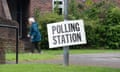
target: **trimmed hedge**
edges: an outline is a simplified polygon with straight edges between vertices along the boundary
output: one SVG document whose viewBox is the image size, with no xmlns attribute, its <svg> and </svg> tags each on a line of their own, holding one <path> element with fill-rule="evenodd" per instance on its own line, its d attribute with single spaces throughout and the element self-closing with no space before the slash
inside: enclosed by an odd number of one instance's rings
<svg viewBox="0 0 120 72">
<path fill-rule="evenodd" d="M 95 48 L 99 48 L 114 49 L 120 49 L 120 32 L 119 28 L 120 30 L 120 25 L 113 26 L 109 26 L 99 25 L 93 26 L 88 24 L 84 27 L 86 27 L 86 31 L 87 41 L 87 45 L 86 46 L 88 47 Z"/>
</svg>

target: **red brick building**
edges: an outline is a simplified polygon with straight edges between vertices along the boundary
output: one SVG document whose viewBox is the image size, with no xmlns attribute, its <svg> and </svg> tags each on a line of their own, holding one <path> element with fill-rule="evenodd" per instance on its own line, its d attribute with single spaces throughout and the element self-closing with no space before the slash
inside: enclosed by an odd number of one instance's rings
<svg viewBox="0 0 120 72">
<path fill-rule="evenodd" d="M 22 37 L 25 37 L 27 32 L 26 33 L 27 24 L 26 26 L 27 22 L 28 17 L 35 15 L 34 14 L 34 10 L 37 9 L 35 8 L 40 9 L 41 13 L 50 12 L 52 11 L 52 0 L 0 0 L 0 17 L 5 18 L 6 18 L 18 21 L 20 29 L 20 35 L 21 33 Z"/>
<path fill-rule="evenodd" d="M 64 0 L 4 0 L 0 0 L 0 18 L 3 17 L 1 18 L 6 18 L 12 20 L 16 20 L 19 24 L 19 34 L 23 39 L 26 38 L 27 34 L 27 23 L 28 17 L 33 16 L 34 16 L 34 12 L 36 8 L 40 10 L 41 13 L 45 13 L 55 11 L 52 9 L 54 9 L 56 2 L 57 1 L 59 1 L 59 6 L 60 14 L 64 14 Z M 86 1 L 88 0 L 76 0 L 78 4 L 79 2 L 81 3 Z M 112 0 L 110 1 L 113 1 L 117 3 L 118 5 L 120 4 L 120 0 Z M 98 2 L 103 0 L 91 0 L 94 2 Z M 8 32 L 13 35 L 12 33 L 13 31 L 8 30 L 10 31 Z M 25 42 L 22 44 L 25 45 Z M 10 37 L 9 33 L 8 35 Z M 67 0 L 69 1 L 71 0 Z M 108 1 L 106 0 L 104 0 L 106 1 Z M 108 0 L 109 2 L 110 0 Z"/>
<path fill-rule="evenodd" d="M 44 13 L 53 11 L 53 9 L 55 6 L 55 1 L 59 1 L 59 8 L 62 14 L 64 13 L 64 1 L 62 0 L 0 0 L 0 17 L 6 18 L 18 21 L 20 29 L 20 36 L 21 34 L 23 38 L 26 36 L 27 32 L 26 33 L 27 27 L 27 20 L 29 16 L 34 16 L 34 11 L 36 8 L 40 10 L 41 13 Z M 79 2 L 83 2 L 87 0 L 75 0 L 79 3 Z M 120 0 L 112 0 L 115 1 L 120 4 Z M 100 1 L 102 0 L 93 0 L 91 1 L 96 2 Z"/>
</svg>

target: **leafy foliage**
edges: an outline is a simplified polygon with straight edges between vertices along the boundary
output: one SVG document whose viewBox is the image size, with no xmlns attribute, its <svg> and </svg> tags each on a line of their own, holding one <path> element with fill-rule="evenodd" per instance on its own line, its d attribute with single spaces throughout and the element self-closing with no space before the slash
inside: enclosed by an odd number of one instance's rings
<svg viewBox="0 0 120 72">
<path fill-rule="evenodd" d="M 63 16 L 61 15 L 56 14 L 58 13 L 46 13 L 48 14 L 44 14 L 38 17 L 37 16 L 37 21 L 39 24 L 40 31 L 42 35 L 42 40 L 40 46 L 41 44 L 41 48 L 46 49 L 50 48 L 48 46 L 48 41 L 47 28 L 47 24 L 56 22 L 63 21 Z"/>
<path fill-rule="evenodd" d="M 78 8 L 78 5 L 75 0 L 70 0 L 70 2 L 68 11 L 69 15 L 68 13 L 68 19 L 70 20 L 79 19 L 79 15 L 80 15 Z"/>
<path fill-rule="evenodd" d="M 112 0 L 108 0 L 106 1 L 102 0 L 101 2 L 95 3 L 92 2 L 92 4 L 91 4 L 91 0 L 89 0 L 86 4 L 85 2 L 85 5 L 81 4 L 77 4 L 76 0 L 70 0 L 69 9 L 69 14 L 68 16 L 69 20 L 82 19 L 84 19 L 85 24 L 85 28 L 87 39 L 87 44 L 82 46 L 81 47 L 90 48 L 99 48 L 116 49 L 120 49 L 120 29 L 119 31 L 120 27 L 120 8 L 112 2 L 110 1 Z M 46 26 L 49 22 L 50 23 L 61 21 L 63 20 L 63 16 L 59 15 L 55 13 L 47 13 L 49 14 L 45 14 L 37 17 L 38 21 L 40 24 L 40 28 L 42 35 L 42 40 L 41 44 L 42 48 L 48 48 L 47 30 Z M 74 46 L 72 47 L 70 48 L 81 48 L 79 47 L 81 46 Z M 86 7 L 87 4 L 87 8 L 83 8 L 85 7 L 84 6 Z M 81 5 L 83 6 L 80 6 Z M 83 9 L 80 9 L 81 8 Z"/>
<path fill-rule="evenodd" d="M 120 47 L 120 38 L 119 40 L 120 34 L 119 28 L 120 26 L 120 8 L 119 8 L 113 4 L 109 3 L 111 2 L 107 3 L 103 1 L 104 2 L 102 2 L 95 4 L 90 8 L 84 11 L 84 15 L 83 18 L 85 19 L 86 23 L 86 29 L 88 44 L 88 46 L 95 46 L 96 48 L 100 47 L 99 48 L 101 47 L 109 49 L 119 49 Z"/>
</svg>

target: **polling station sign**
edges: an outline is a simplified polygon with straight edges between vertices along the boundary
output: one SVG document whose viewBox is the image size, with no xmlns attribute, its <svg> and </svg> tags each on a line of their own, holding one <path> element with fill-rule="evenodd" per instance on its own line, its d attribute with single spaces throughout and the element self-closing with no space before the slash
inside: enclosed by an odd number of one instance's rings
<svg viewBox="0 0 120 72">
<path fill-rule="evenodd" d="M 71 21 L 58 22 L 56 23 L 47 24 L 48 37 L 49 41 L 49 48 L 53 48 L 67 46 L 75 45 L 82 44 L 86 44 L 86 38 L 84 26 L 83 20 L 73 20 Z"/>
</svg>

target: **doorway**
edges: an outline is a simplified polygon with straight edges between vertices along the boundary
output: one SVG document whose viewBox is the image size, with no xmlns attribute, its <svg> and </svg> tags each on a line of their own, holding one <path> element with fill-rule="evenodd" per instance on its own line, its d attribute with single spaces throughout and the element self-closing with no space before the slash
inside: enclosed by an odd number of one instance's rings
<svg viewBox="0 0 120 72">
<path fill-rule="evenodd" d="M 7 0 L 10 11 L 12 19 L 15 20 L 19 23 L 19 35 L 22 39 L 27 37 L 27 24 L 28 20 L 27 22 L 29 15 L 29 10 L 30 4 L 30 0 Z"/>
</svg>

